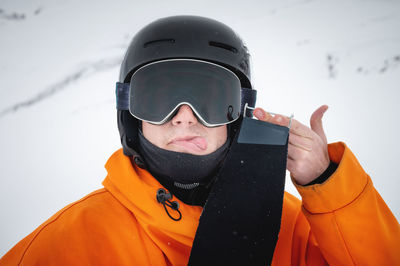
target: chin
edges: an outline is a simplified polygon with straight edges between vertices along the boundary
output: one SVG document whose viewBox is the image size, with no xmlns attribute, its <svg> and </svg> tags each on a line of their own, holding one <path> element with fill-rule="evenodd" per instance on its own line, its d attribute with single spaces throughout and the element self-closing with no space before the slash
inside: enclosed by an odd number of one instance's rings
<svg viewBox="0 0 400 266">
<path fill-rule="evenodd" d="M 181 149 L 176 152 L 191 154 L 194 155 L 205 155 L 209 153 L 207 151 L 203 151 L 201 152 L 188 150 L 184 149 Z"/>
</svg>

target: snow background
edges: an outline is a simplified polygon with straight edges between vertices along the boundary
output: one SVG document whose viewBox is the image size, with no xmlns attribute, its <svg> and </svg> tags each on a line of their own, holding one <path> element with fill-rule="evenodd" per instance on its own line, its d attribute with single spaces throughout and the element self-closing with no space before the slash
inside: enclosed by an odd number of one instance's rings
<svg viewBox="0 0 400 266">
<path fill-rule="evenodd" d="M 101 187 L 106 172 L 103 166 L 111 154 L 120 147 L 116 118 L 114 91 L 122 58 L 132 36 L 141 28 L 157 18 L 181 14 L 200 15 L 216 19 L 232 27 L 244 39 L 252 54 L 254 83 L 258 93 L 258 105 L 270 111 L 289 115 L 293 112 L 296 118 L 307 125 L 311 113 L 323 103 L 331 106 L 324 118 L 324 125 L 329 142 L 345 141 L 352 150 L 397 218 L 400 218 L 398 163 L 397 152 L 400 148 L 397 136 L 399 131 L 400 37 L 400 0 L 290 0 L 234 2 L 205 0 L 201 1 L 136 1 L 20 0 L 0 0 L 0 225 L 0 256 L 62 207 Z M 287 190 L 298 196 L 289 178 L 287 179 Z"/>
</svg>

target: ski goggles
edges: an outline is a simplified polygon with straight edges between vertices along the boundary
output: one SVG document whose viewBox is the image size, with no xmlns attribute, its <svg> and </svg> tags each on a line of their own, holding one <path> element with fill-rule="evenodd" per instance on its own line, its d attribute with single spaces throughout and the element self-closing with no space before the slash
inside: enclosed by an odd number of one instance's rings
<svg viewBox="0 0 400 266">
<path fill-rule="evenodd" d="M 133 73 L 130 83 L 117 83 L 117 108 L 120 110 L 129 110 L 132 115 L 136 118 L 150 123 L 160 125 L 170 120 L 177 112 L 181 105 L 189 105 L 197 118 L 202 124 L 208 127 L 213 127 L 231 123 L 239 118 L 241 111 L 241 98 L 247 95 L 243 95 L 239 78 L 230 70 L 219 65 L 204 61 L 191 59 L 171 59 L 151 63 L 143 66 Z M 250 89 L 245 89 L 253 94 L 254 102 L 248 104 L 254 104 L 255 100 L 255 91 Z"/>
</svg>

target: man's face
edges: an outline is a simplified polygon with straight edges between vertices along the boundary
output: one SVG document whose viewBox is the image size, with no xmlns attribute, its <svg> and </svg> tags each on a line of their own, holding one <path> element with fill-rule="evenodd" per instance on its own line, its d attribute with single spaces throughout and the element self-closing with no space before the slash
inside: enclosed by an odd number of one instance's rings
<svg viewBox="0 0 400 266">
<path fill-rule="evenodd" d="M 142 125 L 142 129 L 144 137 L 158 147 L 167 150 L 198 155 L 204 155 L 212 153 L 224 144 L 227 139 L 227 125 L 209 128 L 199 122 L 188 105 L 182 105 L 175 116 L 167 123 L 160 125 L 154 125 L 143 121 Z"/>
</svg>

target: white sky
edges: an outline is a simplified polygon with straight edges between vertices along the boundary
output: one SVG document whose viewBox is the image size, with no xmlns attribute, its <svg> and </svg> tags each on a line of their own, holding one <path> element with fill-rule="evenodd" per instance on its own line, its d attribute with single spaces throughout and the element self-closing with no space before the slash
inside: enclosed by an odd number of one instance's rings
<svg viewBox="0 0 400 266">
<path fill-rule="evenodd" d="M 0 256 L 59 209 L 100 187 L 106 172 L 103 166 L 108 158 L 120 145 L 116 119 L 114 88 L 117 81 L 120 61 L 131 38 L 141 27 L 160 17 L 181 14 L 201 15 L 219 20 L 233 27 L 246 42 L 252 55 L 254 84 L 258 92 L 258 105 L 268 110 L 289 115 L 293 113 L 298 120 L 307 124 L 313 110 L 324 103 L 331 106 L 323 120 L 329 142 L 344 141 L 352 150 L 397 218 L 400 218 L 400 201 L 397 195 L 400 187 L 397 165 L 399 120 L 400 46 L 400 1 L 380 0 L 313 0 L 248 1 L 240 3 L 231 1 L 111 1 L 46 0 L 4 1 L 0 3 L 0 148 Z M 287 190 L 298 195 L 288 179 Z M 22 106 L 16 110 L 11 109 L 16 106 Z"/>
</svg>

